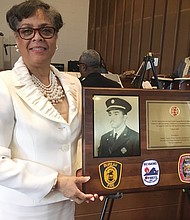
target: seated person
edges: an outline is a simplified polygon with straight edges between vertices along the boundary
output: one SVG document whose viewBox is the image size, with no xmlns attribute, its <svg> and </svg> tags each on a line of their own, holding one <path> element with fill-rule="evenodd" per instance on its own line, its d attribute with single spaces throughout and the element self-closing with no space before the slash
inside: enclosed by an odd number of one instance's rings
<svg viewBox="0 0 190 220">
<path fill-rule="evenodd" d="M 115 81 L 112 80 L 105 77 L 101 75 L 101 59 L 100 54 L 96 51 L 92 49 L 91 49 L 84 51 L 81 56 L 80 55 L 78 66 L 79 64 L 79 70 L 81 74 L 80 80 L 83 87 L 103 87 L 112 88 L 121 88 L 121 85 Z"/>
<path fill-rule="evenodd" d="M 105 73 L 104 74 L 108 73 L 108 71 L 104 60 L 101 55 L 102 54 L 98 54 L 100 55 L 100 59 L 101 67 L 100 66 L 101 70 L 101 73 Z"/>
<path fill-rule="evenodd" d="M 172 73 L 172 78 L 189 78 L 190 76 L 190 57 L 186 57 L 184 60 L 180 61 L 180 62 L 177 67 L 173 74 Z"/>
</svg>

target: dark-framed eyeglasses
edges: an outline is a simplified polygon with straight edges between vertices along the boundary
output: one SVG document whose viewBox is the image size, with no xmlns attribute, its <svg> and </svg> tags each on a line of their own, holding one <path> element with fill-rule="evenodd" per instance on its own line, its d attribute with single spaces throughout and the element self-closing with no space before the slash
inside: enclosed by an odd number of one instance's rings
<svg viewBox="0 0 190 220">
<path fill-rule="evenodd" d="M 46 26 L 45 27 L 35 28 L 27 27 L 21 28 L 20 27 L 17 31 L 20 37 L 25 40 L 30 40 L 35 36 L 36 32 L 37 30 L 39 34 L 42 38 L 46 39 L 50 39 L 53 38 L 56 32 L 55 28 L 54 27 Z"/>
</svg>

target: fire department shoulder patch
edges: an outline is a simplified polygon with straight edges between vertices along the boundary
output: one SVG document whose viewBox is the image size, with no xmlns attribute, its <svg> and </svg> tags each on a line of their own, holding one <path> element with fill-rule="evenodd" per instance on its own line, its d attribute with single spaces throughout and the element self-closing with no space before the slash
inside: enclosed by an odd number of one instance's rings
<svg viewBox="0 0 190 220">
<path fill-rule="evenodd" d="M 190 154 L 188 153 L 184 154 L 183 154 L 179 157 L 178 166 L 178 174 L 181 181 L 182 182 L 186 183 L 190 183 Z"/>
<path fill-rule="evenodd" d="M 117 188 L 120 183 L 122 171 L 122 164 L 120 162 L 114 161 L 105 161 L 99 165 L 99 174 L 102 186 L 105 188 L 110 190 L 113 189 Z"/>
</svg>

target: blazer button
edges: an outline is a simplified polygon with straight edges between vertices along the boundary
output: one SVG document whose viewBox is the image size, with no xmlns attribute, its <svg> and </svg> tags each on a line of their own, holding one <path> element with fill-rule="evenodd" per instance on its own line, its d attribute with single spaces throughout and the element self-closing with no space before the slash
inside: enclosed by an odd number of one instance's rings
<svg viewBox="0 0 190 220">
<path fill-rule="evenodd" d="M 68 144 L 64 144 L 61 149 L 64 153 L 65 152 L 69 150 L 69 145 Z"/>
</svg>

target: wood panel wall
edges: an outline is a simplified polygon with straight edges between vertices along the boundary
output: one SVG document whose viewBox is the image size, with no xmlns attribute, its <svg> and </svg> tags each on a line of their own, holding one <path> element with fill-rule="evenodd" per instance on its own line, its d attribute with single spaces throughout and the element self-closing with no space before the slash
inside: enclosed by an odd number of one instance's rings
<svg viewBox="0 0 190 220">
<path fill-rule="evenodd" d="M 89 17 L 88 42 L 88 48 L 93 48 L 100 52 L 111 72 L 120 74 L 127 70 L 133 70 L 137 71 L 145 56 L 148 52 L 152 52 L 154 56 L 159 58 L 159 65 L 157 69 L 159 74 L 163 74 L 170 75 L 176 67 L 180 60 L 190 55 L 190 0 L 90 0 Z"/>
<path fill-rule="evenodd" d="M 110 220 L 189 220 L 190 218 L 189 207 L 189 203 L 188 199 L 187 194 L 182 192 L 182 190 L 169 190 L 167 191 L 161 191 L 145 192 L 124 194 L 124 197 L 120 199 L 116 199 L 114 202 L 112 211 L 110 216 Z M 76 205 L 76 215 L 75 213 L 76 220 L 100 220 L 102 210 L 103 206 L 103 202 L 97 201 L 89 204 L 85 203 L 80 205 Z M 109 200 L 107 211 L 104 220 L 108 220 L 108 213 L 110 202 Z"/>
<path fill-rule="evenodd" d="M 133 70 L 137 71 L 145 55 L 151 51 L 159 60 L 158 73 L 170 75 L 177 65 L 180 60 L 190 55 L 190 0 L 90 0 L 88 42 L 88 49 L 93 48 L 100 52 L 108 67 L 109 71 L 120 74 L 127 70 Z M 159 220 L 161 219 L 166 220 L 170 219 L 175 220 L 190 220 L 190 214 L 189 210 L 190 206 L 190 200 L 186 194 L 179 190 L 171 190 L 147 192 L 125 194 L 123 199 L 115 200 L 112 213 L 110 220 Z M 97 201 L 94 203 L 88 204 L 84 203 L 76 206 L 76 220 L 99 220 L 104 203 Z M 105 219 L 108 219 L 106 214 Z"/>
</svg>

